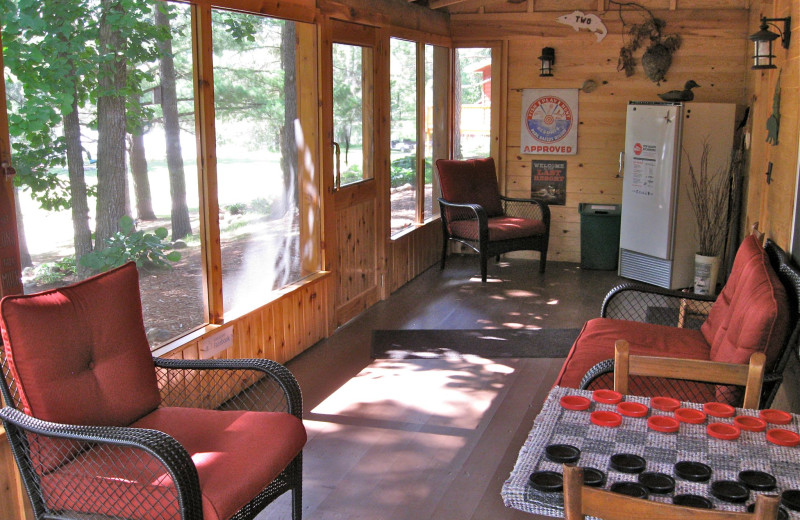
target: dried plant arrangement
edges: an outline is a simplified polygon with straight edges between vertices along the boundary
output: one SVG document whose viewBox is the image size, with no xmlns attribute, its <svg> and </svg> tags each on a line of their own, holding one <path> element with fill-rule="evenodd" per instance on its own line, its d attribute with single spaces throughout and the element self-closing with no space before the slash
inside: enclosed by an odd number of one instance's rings
<svg viewBox="0 0 800 520">
<path fill-rule="evenodd" d="M 647 77 L 658 84 L 665 79 L 665 75 L 671 64 L 672 55 L 681 45 L 682 41 L 679 34 L 664 34 L 665 21 L 654 16 L 650 10 L 635 2 L 620 2 L 613 0 L 609 0 L 609 5 L 617 5 L 620 19 L 623 25 L 623 38 L 627 40 L 620 50 L 617 71 L 624 71 L 628 78 L 635 73 L 636 61 L 633 54 L 649 40 L 649 43 L 641 58 L 642 66 Z M 637 8 L 645 13 L 646 19 L 641 23 L 628 24 L 623 17 L 623 7 L 633 7 Z"/>
<path fill-rule="evenodd" d="M 696 218 L 698 245 L 699 249 L 697 253 L 704 256 L 716 256 L 721 254 L 724 246 L 728 228 L 727 217 L 727 211 L 729 196 L 729 167 L 721 167 L 714 173 L 709 172 L 708 160 L 710 149 L 709 143 L 704 143 L 699 165 L 699 170 L 695 170 L 694 166 L 685 149 L 684 154 L 687 158 L 689 182 L 688 198 L 692 206 Z"/>
</svg>

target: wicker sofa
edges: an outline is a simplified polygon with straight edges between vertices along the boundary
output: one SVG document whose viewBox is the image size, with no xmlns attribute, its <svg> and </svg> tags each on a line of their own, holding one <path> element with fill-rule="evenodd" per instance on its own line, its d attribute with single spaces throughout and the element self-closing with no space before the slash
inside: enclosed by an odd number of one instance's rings
<svg viewBox="0 0 800 520">
<path fill-rule="evenodd" d="M 648 285 L 629 283 L 614 288 L 604 299 L 600 317 L 586 322 L 568 355 L 555 385 L 580 388 L 612 388 L 614 347 L 616 340 L 623 339 L 629 343 L 631 354 L 710 360 L 731 363 L 747 363 L 753 352 L 764 352 L 767 358 L 766 371 L 760 406 L 768 406 L 775 397 L 785 366 L 798 343 L 798 299 L 800 295 L 800 273 L 783 250 L 769 239 L 763 248 L 757 238 L 751 234 L 739 246 L 729 279 L 717 298 L 661 289 Z M 631 378 L 630 393 L 649 396 L 668 394 L 677 398 L 699 402 L 718 400 L 738 404 L 742 393 L 734 388 L 702 383 L 650 378 Z"/>
</svg>

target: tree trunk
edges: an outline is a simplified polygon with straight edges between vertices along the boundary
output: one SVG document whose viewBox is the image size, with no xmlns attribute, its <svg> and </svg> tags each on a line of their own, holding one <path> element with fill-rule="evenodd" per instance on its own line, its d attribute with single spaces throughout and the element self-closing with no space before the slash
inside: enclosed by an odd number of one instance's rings
<svg viewBox="0 0 800 520">
<path fill-rule="evenodd" d="M 27 245 L 24 227 L 23 216 L 20 205 L 19 198 L 19 188 L 15 186 L 14 189 L 14 196 L 18 241 L 18 245 L 20 257 L 20 268 L 31 267 L 33 264 Z"/>
<path fill-rule="evenodd" d="M 148 167 L 143 136 L 142 132 L 136 132 L 130 136 L 129 160 L 131 173 L 133 179 L 137 216 L 138 220 L 156 220 L 156 216 L 152 207 L 152 201 L 148 175 Z"/>
<path fill-rule="evenodd" d="M 98 86 L 99 94 L 97 103 L 98 145 L 97 170 L 97 205 L 95 249 L 100 251 L 106 247 L 106 242 L 119 228 L 119 220 L 125 213 L 126 203 L 125 199 L 126 191 L 125 148 L 126 122 L 125 99 L 122 93 L 126 87 L 127 73 L 127 63 L 124 55 L 126 42 L 118 26 L 112 25 L 109 15 L 123 16 L 119 0 L 101 0 L 101 11 L 98 44 L 99 55 L 110 57 L 101 63 L 99 70 Z"/>
<path fill-rule="evenodd" d="M 89 270 L 80 264 L 80 258 L 92 251 L 92 243 L 91 230 L 89 224 L 89 212 L 87 192 L 83 162 L 83 154 L 77 97 L 76 92 L 73 96 L 72 109 L 70 113 L 64 114 L 63 121 L 63 128 L 66 145 L 66 152 L 70 185 L 70 192 L 73 229 L 73 241 L 78 277 L 83 278 L 90 274 Z"/>
<path fill-rule="evenodd" d="M 160 53 L 161 100 L 164 122 L 167 161 L 170 183 L 172 239 L 179 240 L 192 232 L 186 196 L 186 185 L 180 138 L 180 133 L 176 87 L 176 77 L 171 40 L 158 41 Z M 155 15 L 155 25 L 169 28 L 169 20 L 166 13 L 162 8 L 167 8 L 166 3 L 160 2 L 154 11 Z"/>
<path fill-rule="evenodd" d="M 273 216 L 278 217 L 282 216 L 297 206 L 298 196 L 297 169 L 297 148 L 294 122 L 298 116 L 298 111 L 296 61 L 296 31 L 294 22 L 286 21 L 283 26 L 282 31 L 281 63 L 284 74 L 284 98 L 285 102 L 284 123 L 281 133 L 281 162 L 284 184 L 281 200 L 276 202 Z"/>
</svg>

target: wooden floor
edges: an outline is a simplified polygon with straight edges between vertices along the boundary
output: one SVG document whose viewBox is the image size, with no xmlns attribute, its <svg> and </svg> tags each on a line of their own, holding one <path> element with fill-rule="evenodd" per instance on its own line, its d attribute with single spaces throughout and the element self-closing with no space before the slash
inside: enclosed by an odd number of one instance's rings
<svg viewBox="0 0 800 520">
<path fill-rule="evenodd" d="M 562 359 L 489 359 L 477 357 L 460 360 L 370 360 L 371 331 L 377 329 L 579 328 L 585 320 L 598 315 L 604 293 L 621 281 L 613 271 L 581 271 L 577 264 L 549 262 L 546 274 L 539 274 L 537 261 L 513 260 L 490 266 L 490 282 L 481 285 L 475 259 L 454 257 L 444 272 L 434 267 L 288 364 L 303 388 L 305 417 L 309 438 L 304 454 L 304 518 L 323 520 L 345 519 L 396 520 L 470 520 L 531 519 L 535 516 L 504 507 L 499 490 L 512 469 L 519 450 L 561 366 Z M 263 512 L 258 520 L 291 518 L 287 495 Z"/>
</svg>

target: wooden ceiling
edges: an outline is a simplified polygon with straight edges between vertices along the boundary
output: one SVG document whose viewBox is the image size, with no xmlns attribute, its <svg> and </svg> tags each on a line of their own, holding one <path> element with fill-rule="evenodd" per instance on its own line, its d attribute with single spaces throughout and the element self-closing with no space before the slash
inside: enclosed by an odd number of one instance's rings
<svg viewBox="0 0 800 520">
<path fill-rule="evenodd" d="M 440 9 L 459 4 L 466 2 L 468 0 L 407 0 L 410 2 L 429 7 L 431 9 Z M 529 0 L 504 0 L 508 3 L 513 4 L 518 4 L 527 3 Z"/>
<path fill-rule="evenodd" d="M 568 11 L 575 10 L 592 11 L 596 10 L 605 11 L 610 0 L 407 0 L 409 3 L 452 14 L 466 14 L 470 13 L 477 14 L 550 11 Z M 679 0 L 640 0 L 636 2 L 650 8 L 667 8 Z M 725 2 L 745 0 L 722 0 Z"/>
</svg>

